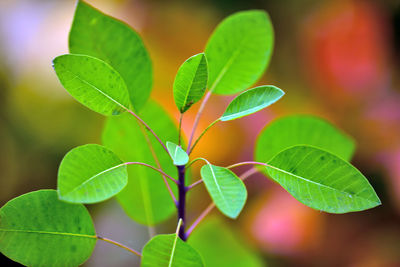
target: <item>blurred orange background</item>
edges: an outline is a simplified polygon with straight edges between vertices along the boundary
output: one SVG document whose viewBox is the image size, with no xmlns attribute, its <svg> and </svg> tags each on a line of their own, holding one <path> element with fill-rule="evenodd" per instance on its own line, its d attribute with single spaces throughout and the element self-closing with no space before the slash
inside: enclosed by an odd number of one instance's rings
<svg viewBox="0 0 400 267">
<path fill-rule="evenodd" d="M 357 141 L 357 151 L 353 163 L 369 180 L 381 198 L 382 206 L 364 212 L 340 215 L 322 213 L 303 206 L 281 188 L 261 175 L 257 175 L 246 181 L 250 194 L 246 207 L 236 222 L 222 218 L 262 261 L 267 266 L 400 266 L 400 1 L 346 0 L 231 0 L 175 1 L 149 0 L 86 0 L 93 6 L 128 23 L 141 34 L 153 60 L 154 82 L 152 97 L 158 101 L 177 119 L 179 114 L 173 102 L 172 85 L 177 69 L 185 59 L 202 51 L 215 26 L 226 16 L 238 10 L 263 9 L 269 13 L 275 30 L 275 48 L 270 66 L 259 84 L 274 84 L 286 92 L 285 97 L 268 109 L 244 119 L 218 124 L 211 129 L 196 149 L 194 156 L 202 156 L 221 166 L 252 159 L 255 140 L 261 129 L 272 119 L 286 114 L 307 113 L 324 117 L 352 136 Z M 73 147 L 87 143 L 99 143 L 104 117 L 90 111 L 72 99 L 59 83 L 50 63 L 54 57 L 68 52 L 68 33 L 73 18 L 75 0 L 1 0 L 0 8 L 0 205 L 23 193 L 44 188 L 55 188 L 58 165 L 65 153 Z M 90 207 L 98 232 L 140 250 L 148 238 L 146 227 L 136 224 L 125 215 L 114 200 Z M 131 255 L 105 244 L 98 244 L 93 256 L 85 266 L 131 266 L 139 263 Z M 232 97 L 212 96 L 199 127 L 199 132 L 221 114 Z M 190 210 L 189 219 L 194 219 L 211 201 L 205 190 L 197 186 L 188 203 Z M 190 133 L 195 114 L 200 105 L 196 104 L 185 116 L 183 126 L 186 136 Z M 172 231 L 175 226 L 175 217 L 157 229 L 158 233 Z M 193 176 L 198 178 L 198 169 L 194 169 Z M 222 216 L 214 210 L 213 216 Z M 2 256 L 0 261 L 9 262 Z"/>
</svg>

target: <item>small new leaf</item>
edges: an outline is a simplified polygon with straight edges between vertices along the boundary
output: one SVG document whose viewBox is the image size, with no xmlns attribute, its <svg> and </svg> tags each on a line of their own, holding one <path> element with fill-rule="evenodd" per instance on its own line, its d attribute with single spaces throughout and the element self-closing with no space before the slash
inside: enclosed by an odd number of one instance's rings
<svg viewBox="0 0 400 267">
<path fill-rule="evenodd" d="M 246 91 L 237 96 L 228 106 L 226 110 L 219 120 L 224 121 L 234 120 L 257 112 L 265 108 L 279 100 L 284 94 L 282 90 L 274 86 L 260 86 Z"/>
<path fill-rule="evenodd" d="M 101 60 L 90 56 L 68 54 L 57 57 L 53 61 L 53 66 L 61 83 L 68 92 L 77 100 L 87 107 L 98 113 L 105 115 L 116 115 L 125 111 L 130 105 L 128 92 L 124 81 L 120 75 L 108 64 Z"/>
<path fill-rule="evenodd" d="M 157 267 L 161 266 L 176 267 L 200 267 L 204 266 L 202 259 L 198 252 L 188 244 L 180 239 L 176 234 L 170 234 L 166 235 L 158 235 L 152 238 L 144 247 L 142 253 L 142 258 L 141 267 Z"/>
<path fill-rule="evenodd" d="M 183 113 L 188 110 L 191 106 L 197 102 L 203 97 L 207 84 L 208 75 L 207 62 L 204 52 L 191 57 L 184 62 L 179 69 L 175 78 L 173 88 L 173 92 L 175 103 L 181 113 Z"/>
<path fill-rule="evenodd" d="M 167 141 L 166 145 L 170 155 L 173 160 L 174 164 L 174 165 L 179 166 L 185 165 L 189 161 L 189 157 L 187 154 L 181 147 L 174 143 Z"/>
<path fill-rule="evenodd" d="M 247 191 L 245 186 L 242 180 L 233 173 L 233 172 L 226 168 L 208 164 L 201 167 L 201 176 L 211 197 L 219 210 L 225 215 L 233 219 L 237 218 L 244 206 L 247 198 Z"/>
<path fill-rule="evenodd" d="M 126 186 L 128 179 L 127 167 L 123 163 L 112 151 L 102 146 L 94 144 L 89 144 L 74 148 L 66 154 L 61 163 L 58 174 L 58 190 L 59 198 L 65 201 L 76 203 L 96 203 L 110 198 L 118 193 Z"/>
<path fill-rule="evenodd" d="M 308 206 L 315 209 L 332 213 L 343 213 L 359 211 L 369 209 L 377 206 L 381 204 L 380 200 L 366 178 L 354 167 L 349 163 L 330 153 L 311 146 L 294 146 L 281 152 L 268 162 L 267 171 L 269 175 L 299 201 Z"/>
<path fill-rule="evenodd" d="M 79 266 L 85 262 L 93 252 L 96 242 L 96 234 L 92 220 L 86 208 L 81 204 L 72 204 L 61 201 L 57 198 L 57 194 L 55 190 L 39 190 L 22 195 L 9 201 L 0 210 L 0 252 L 15 261 L 27 266 Z"/>
</svg>

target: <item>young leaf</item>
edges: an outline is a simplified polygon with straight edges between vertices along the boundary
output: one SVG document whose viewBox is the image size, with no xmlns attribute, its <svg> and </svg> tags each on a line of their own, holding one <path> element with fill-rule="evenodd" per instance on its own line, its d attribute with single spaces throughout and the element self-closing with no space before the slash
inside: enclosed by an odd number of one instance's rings
<svg viewBox="0 0 400 267">
<path fill-rule="evenodd" d="M 0 251 L 9 258 L 26 266 L 78 266 L 82 264 L 89 258 L 92 253 L 96 243 L 96 235 L 93 223 L 89 214 L 85 207 L 80 204 L 72 204 L 61 201 L 57 198 L 57 193 L 53 190 L 41 190 L 28 193 L 11 200 L 4 205 L 0 210 Z"/>
<path fill-rule="evenodd" d="M 196 249 L 203 258 L 205 266 L 232 267 L 260 267 L 265 266 L 265 263 L 260 255 L 245 242 L 240 234 L 241 231 L 235 231 L 219 217 L 207 217 L 193 232 L 188 239 L 188 243 Z"/>
<path fill-rule="evenodd" d="M 248 88 L 252 85 L 259 79 L 266 68 L 270 59 L 273 48 L 273 29 L 268 15 L 265 11 L 257 10 L 249 10 L 236 13 L 228 17 L 220 23 L 208 41 L 205 51 L 208 63 L 209 73 L 208 85 L 210 90 L 218 94 L 233 94 Z"/>
<path fill-rule="evenodd" d="M 102 146 L 94 144 L 89 144 L 74 148 L 65 155 L 60 165 L 58 173 L 58 192 L 60 200 L 77 203 L 96 203 L 110 198 L 118 193 L 126 186 L 128 179 L 127 167 L 123 163 L 112 151 Z"/>
<path fill-rule="evenodd" d="M 57 57 L 53 61 L 53 65 L 57 75 L 61 83 L 68 92 L 77 100 L 87 107 L 95 111 L 104 115 L 116 115 L 126 110 L 130 106 L 128 93 L 124 81 L 118 73 L 108 64 L 96 58 L 84 55 L 75 55 L 70 54 Z"/>
<path fill-rule="evenodd" d="M 166 235 L 158 235 L 152 238 L 144 247 L 142 253 L 142 258 L 141 267 L 156 267 L 160 266 L 177 267 L 199 267 L 204 266 L 202 259 L 198 252 L 188 244 L 183 241 L 175 234 L 170 234 Z"/>
<path fill-rule="evenodd" d="M 252 114 L 261 110 L 274 103 L 281 98 L 285 94 L 282 90 L 274 86 L 260 86 L 246 91 L 237 96 L 228 106 L 226 110 L 220 119 L 222 121 L 227 121 L 236 119 Z"/>
<path fill-rule="evenodd" d="M 365 210 L 380 205 L 381 203 L 373 188 L 365 177 L 354 167 L 349 163 L 330 153 L 311 146 L 296 146 L 287 149 L 281 152 L 268 162 L 267 171 L 270 176 L 298 200 L 309 207 L 331 213 L 344 213 Z"/>
<path fill-rule="evenodd" d="M 179 146 L 174 143 L 167 141 L 166 145 L 170 155 L 171 155 L 172 159 L 173 159 L 174 165 L 179 166 L 185 165 L 189 161 L 189 157 L 185 151 Z"/>
<path fill-rule="evenodd" d="M 175 78 L 173 88 L 173 92 L 175 103 L 181 113 L 183 113 L 188 110 L 191 106 L 197 102 L 203 97 L 207 84 L 208 73 L 207 66 L 207 61 L 204 53 L 200 53 L 191 57 L 184 62 L 179 69 Z"/>
<path fill-rule="evenodd" d="M 343 133 L 328 122 L 320 118 L 307 115 L 295 115 L 277 119 L 265 127 L 261 132 L 258 137 L 255 148 L 255 160 L 261 162 L 267 162 L 275 155 L 283 150 L 296 145 L 309 145 L 317 147 L 336 155 L 349 162 L 354 152 L 355 146 L 354 142 L 350 137 Z"/>
<path fill-rule="evenodd" d="M 69 47 L 70 53 L 89 55 L 101 59 L 109 64 L 121 75 L 125 82 L 127 87 L 132 105 L 137 111 L 142 108 L 150 95 L 152 84 L 152 64 L 148 53 L 138 33 L 124 23 L 118 20 L 104 14 L 86 3 L 82 1 L 78 1 L 77 7 L 69 37 Z"/>
<path fill-rule="evenodd" d="M 161 222 L 167 219 L 176 212 L 176 208 L 168 192 L 161 175 L 153 170 L 142 166 L 134 165 L 128 166 L 128 185 L 116 196 L 119 202 L 125 211 L 131 218 L 137 222 L 148 225 L 153 225 Z M 102 140 L 103 144 L 112 150 L 125 162 L 132 161 L 138 161 L 157 166 L 152 150 L 148 146 L 147 140 L 149 140 L 163 170 L 172 177 L 176 177 L 176 168 L 171 160 L 171 158 L 163 149 L 153 136 L 149 134 L 130 114 L 123 114 L 120 116 L 113 116 L 108 118 L 103 131 Z M 178 131 L 173 121 L 169 116 L 164 109 L 154 102 L 149 101 L 143 108 L 139 114 L 159 136 L 164 143 L 168 140 L 177 142 Z M 171 187 L 174 192 L 176 187 L 171 181 Z"/>
<path fill-rule="evenodd" d="M 208 164 L 201 167 L 201 176 L 211 197 L 219 210 L 225 215 L 233 219 L 237 218 L 244 206 L 247 198 L 247 191 L 245 186 L 243 182 L 231 171 L 229 169 Z"/>
</svg>

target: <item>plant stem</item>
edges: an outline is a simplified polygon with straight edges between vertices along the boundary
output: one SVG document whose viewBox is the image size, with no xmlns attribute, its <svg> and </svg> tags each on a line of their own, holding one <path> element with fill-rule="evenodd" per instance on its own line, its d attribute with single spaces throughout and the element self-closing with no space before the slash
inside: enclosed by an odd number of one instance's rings
<svg viewBox="0 0 400 267">
<path fill-rule="evenodd" d="M 188 189 L 189 190 L 196 186 L 197 185 L 203 182 L 203 181 L 204 180 L 200 179 L 198 180 L 187 187 Z"/>
<path fill-rule="evenodd" d="M 215 206 L 214 202 L 213 204 L 212 202 L 200 215 L 193 223 L 189 228 L 187 232 L 187 236 L 189 236 L 199 223 L 210 213 Z"/>
<path fill-rule="evenodd" d="M 240 179 L 244 181 L 245 180 L 252 175 L 258 172 L 258 170 L 257 169 L 253 167 L 254 168 L 251 168 L 245 172 L 240 176 Z"/>
<path fill-rule="evenodd" d="M 170 155 L 167 148 L 160 138 L 157 135 L 150 127 L 145 121 L 144 121 L 134 112 L 133 111 L 126 108 L 126 111 L 130 113 L 132 115 L 142 124 L 143 124 L 145 128 L 151 132 L 153 136 L 154 136 L 164 149 L 168 155 Z"/>
<path fill-rule="evenodd" d="M 140 165 L 148 167 L 160 173 L 171 180 L 172 181 L 178 184 L 180 183 L 178 181 L 167 174 L 160 169 L 157 169 L 157 168 L 145 163 L 139 162 L 126 162 L 122 164 L 127 165 Z"/>
<path fill-rule="evenodd" d="M 185 209 L 186 195 L 187 189 L 185 185 L 185 166 L 177 166 L 178 172 L 178 189 L 179 195 L 177 208 L 178 210 L 178 223 L 180 219 L 181 220 L 182 220 L 178 235 L 183 241 L 186 241 L 187 237 L 185 231 L 185 223 L 186 225 L 185 216 Z"/>
<path fill-rule="evenodd" d="M 104 237 L 97 236 L 96 238 L 98 239 L 109 243 L 124 249 L 134 254 L 139 257 L 143 256 L 141 254 L 141 253 L 120 243 L 107 238 L 102 238 Z"/>
<path fill-rule="evenodd" d="M 203 100 L 201 105 L 196 116 L 193 126 L 191 134 L 189 140 L 188 144 L 187 151 L 188 152 L 191 146 L 192 141 L 194 136 L 195 131 L 199 122 L 201 116 L 205 107 L 205 106 L 209 99 L 212 93 L 212 92 L 210 89 L 205 96 L 204 100 Z"/>
<path fill-rule="evenodd" d="M 218 119 L 213 122 L 204 130 L 203 131 L 200 135 L 196 140 L 195 142 L 188 152 L 188 154 L 189 156 L 194 149 L 197 144 L 203 136 L 212 126 L 218 122 L 219 122 L 219 119 Z"/>
<path fill-rule="evenodd" d="M 181 135 L 182 127 L 183 113 L 181 113 L 180 116 L 179 122 L 178 137 L 178 144 L 180 147 L 181 143 Z"/>
<path fill-rule="evenodd" d="M 271 166 L 265 163 L 258 162 L 252 161 L 245 161 L 247 162 L 242 162 L 231 165 L 227 167 L 225 167 L 229 169 L 233 168 L 246 165 L 256 165 L 269 166 Z"/>
</svg>

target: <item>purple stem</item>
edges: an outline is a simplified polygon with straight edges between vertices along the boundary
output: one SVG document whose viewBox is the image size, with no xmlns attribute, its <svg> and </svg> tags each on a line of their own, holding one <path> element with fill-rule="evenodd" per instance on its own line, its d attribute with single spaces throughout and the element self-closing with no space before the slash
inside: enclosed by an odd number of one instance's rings
<svg viewBox="0 0 400 267">
<path fill-rule="evenodd" d="M 186 233 L 185 232 L 185 222 L 186 224 L 185 217 L 185 208 L 186 196 L 187 188 L 185 185 L 185 166 L 177 166 L 178 172 L 178 193 L 179 191 L 177 208 L 178 210 L 178 223 L 181 218 L 182 222 L 182 223 L 179 230 L 178 236 L 184 241 L 186 241 L 187 237 Z"/>
</svg>

